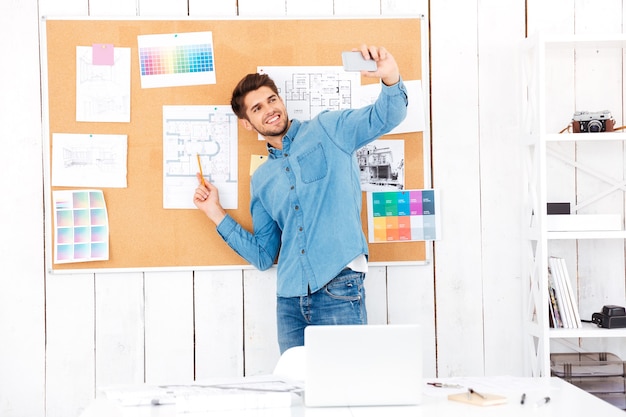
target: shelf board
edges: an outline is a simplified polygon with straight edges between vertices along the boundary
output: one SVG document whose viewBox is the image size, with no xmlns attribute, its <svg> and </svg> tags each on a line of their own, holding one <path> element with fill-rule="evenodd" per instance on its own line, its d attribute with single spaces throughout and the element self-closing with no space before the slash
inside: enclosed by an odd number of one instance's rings
<svg viewBox="0 0 626 417">
<path fill-rule="evenodd" d="M 599 142 L 600 141 L 626 141 L 626 133 L 618 131 L 619 132 L 608 132 L 586 133 L 565 133 L 561 134 L 557 133 L 550 133 L 544 135 L 546 142 L 570 142 L 593 141 Z"/>
<path fill-rule="evenodd" d="M 551 231 L 547 232 L 547 238 L 550 240 L 571 240 L 594 239 L 626 239 L 626 231 L 621 230 L 619 231 Z"/>
<path fill-rule="evenodd" d="M 549 328 L 549 336 L 551 339 L 558 338 L 608 338 L 617 337 L 619 338 L 626 337 L 626 328 L 606 329 L 597 327 L 595 324 L 589 323 L 583 323 L 583 329 L 566 329 L 558 328 L 560 329 Z"/>
</svg>

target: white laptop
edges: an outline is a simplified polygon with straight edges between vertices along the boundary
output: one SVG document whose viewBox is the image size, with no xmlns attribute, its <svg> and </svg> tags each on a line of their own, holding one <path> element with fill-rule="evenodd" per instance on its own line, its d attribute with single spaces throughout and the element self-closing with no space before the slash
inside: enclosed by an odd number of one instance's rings
<svg viewBox="0 0 626 417">
<path fill-rule="evenodd" d="M 306 367 L 304 391 L 304 403 L 308 407 L 339 406 L 416 405 L 421 402 L 422 372 L 422 339 L 419 325 L 337 325 L 333 326 L 308 326 L 305 330 L 305 357 Z"/>
</svg>

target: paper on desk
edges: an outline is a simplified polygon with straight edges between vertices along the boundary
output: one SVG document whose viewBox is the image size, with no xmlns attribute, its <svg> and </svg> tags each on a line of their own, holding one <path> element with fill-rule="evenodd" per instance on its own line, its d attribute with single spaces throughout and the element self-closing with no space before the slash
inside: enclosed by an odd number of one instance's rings
<svg viewBox="0 0 626 417">
<path fill-rule="evenodd" d="M 106 387 L 99 390 L 102 397 L 121 407 L 158 405 L 171 404 L 175 404 L 176 400 L 175 391 L 163 386 L 139 385 L 137 386 L 124 386 Z"/>
<path fill-rule="evenodd" d="M 268 377 L 245 377 L 247 378 L 228 379 L 203 383 L 195 382 L 191 384 L 179 385 L 149 385 L 106 387 L 99 390 L 103 397 L 122 407 L 160 405 L 170 404 L 175 405 L 177 414 L 198 413 L 216 411 L 291 407 L 294 395 L 300 392 L 300 388 L 284 380 Z"/>
<path fill-rule="evenodd" d="M 295 388 L 279 380 L 259 381 L 250 380 L 250 381 L 189 386 L 176 394 L 176 408 L 178 414 L 233 410 L 250 409 L 282 408 L 290 407 L 292 403 L 292 398 Z"/>
</svg>

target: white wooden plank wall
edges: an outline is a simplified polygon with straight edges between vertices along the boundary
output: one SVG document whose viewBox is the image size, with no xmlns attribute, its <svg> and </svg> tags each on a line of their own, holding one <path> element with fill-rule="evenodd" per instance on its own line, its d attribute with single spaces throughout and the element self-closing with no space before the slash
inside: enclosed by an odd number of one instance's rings
<svg viewBox="0 0 626 417">
<path fill-rule="evenodd" d="M 94 397 L 95 367 L 95 351 L 94 347 L 95 331 L 95 305 L 94 278 L 93 274 L 78 274 L 55 277 L 47 280 L 46 291 L 46 355 L 45 380 L 46 416 L 72 416 Z"/>
<path fill-rule="evenodd" d="M 196 379 L 200 380 L 214 376 L 222 376 L 243 375 L 244 371 L 243 349 L 244 349 L 242 325 L 244 308 L 243 271 L 239 270 L 229 271 L 203 271 L 194 273 L 195 333 L 196 359 L 195 361 Z"/>
<path fill-rule="evenodd" d="M 145 307 L 143 274 L 138 272 L 113 274 L 97 274 L 94 291 L 97 296 L 95 304 L 95 375 L 97 384 L 102 386 L 129 383 L 140 383 L 144 381 L 144 342 L 145 336 L 144 323 Z"/>
<path fill-rule="evenodd" d="M 484 373 L 488 375 L 514 374 L 518 372 L 520 363 L 504 353 L 514 346 L 521 346 L 522 342 L 521 327 L 522 296 L 510 296 L 518 293 L 521 287 L 520 275 L 521 229 L 510 229 L 506 226 L 519 223 L 522 197 L 520 192 L 521 150 L 518 133 L 521 129 L 521 90 L 519 86 L 521 62 L 518 48 L 514 47 L 524 37 L 525 25 L 524 19 L 525 1 L 513 1 L 489 0 L 478 2 L 478 43 L 479 129 L 480 139 L 479 150 L 480 186 L 481 248 L 483 307 L 484 347 Z"/>
<path fill-rule="evenodd" d="M 477 33 L 478 1 L 462 1 L 451 7 L 445 2 L 430 2 L 431 30 L 431 73 L 433 180 L 434 187 L 441 189 L 441 197 L 445 208 L 443 219 L 443 239 L 436 244 L 435 257 L 437 338 L 438 372 L 442 375 L 481 375 L 484 368 L 483 335 L 483 305 L 480 200 L 479 130 L 478 45 Z M 455 166 L 450 165 L 450 161 L 455 161 Z"/>
<path fill-rule="evenodd" d="M 275 270 L 260 272 L 255 270 L 146 272 L 47 275 L 44 270 L 43 237 L 43 194 L 38 45 L 39 16 L 208 17 L 367 16 L 429 13 L 431 65 L 430 75 L 433 185 L 440 189 L 443 202 L 443 239 L 435 244 L 433 266 L 374 266 L 366 281 L 370 323 L 422 323 L 425 335 L 424 360 L 426 376 L 517 374 L 522 373 L 519 217 L 520 193 L 519 147 L 516 141 L 520 108 L 517 47 L 524 35 L 525 1 L 330 0 L 19 0 L 0 3 L 0 45 L 6 56 L 19 56 L 23 65 L 0 66 L 0 147 L 0 182 L 7 197 L 0 206 L 0 331 L 0 416 L 76 417 L 89 402 L 97 386 L 119 383 L 182 381 L 217 376 L 270 373 L 279 354 L 275 339 L 274 306 Z M 564 33 L 621 32 L 624 20 L 624 0 L 604 0 L 600 9 L 593 0 L 527 0 L 529 32 L 547 29 Z M 623 247 L 597 246 L 589 256 L 610 258 L 612 263 L 603 269 L 581 256 L 580 276 L 608 275 L 623 269 Z M 599 87 L 604 93 L 611 87 L 603 84 L 604 69 L 595 61 L 582 65 L 575 92 L 563 92 L 572 102 L 588 96 L 583 88 Z M 580 293 L 590 292 L 594 305 L 613 300 L 611 294 L 624 294 L 623 282 L 608 289 L 594 281 Z M 607 95 L 622 124 L 623 88 Z M 623 75 L 622 57 L 608 56 L 607 60 L 620 68 L 609 77 Z M 582 86 L 585 73 L 601 71 L 596 83 Z M 565 174 L 564 179 L 594 188 L 595 182 Z M 605 107 L 600 95 L 581 106 Z M 613 198 L 604 203 L 623 211 L 623 201 Z M 591 154 L 585 162 L 601 167 L 603 159 Z M 622 148 L 613 151 L 615 159 L 623 158 Z M 554 103 L 568 101 L 557 95 Z M 577 249 L 564 247 L 564 254 Z"/>
<path fill-rule="evenodd" d="M 42 195 L 41 131 L 38 38 L 38 13 L 36 1 L 2 1 L 0 6 L 0 49 L 5 53 L 0 70 L 0 188 L 3 193 L 0 204 L 0 416 L 42 416 L 44 411 L 45 339 L 45 326 Z"/>
</svg>

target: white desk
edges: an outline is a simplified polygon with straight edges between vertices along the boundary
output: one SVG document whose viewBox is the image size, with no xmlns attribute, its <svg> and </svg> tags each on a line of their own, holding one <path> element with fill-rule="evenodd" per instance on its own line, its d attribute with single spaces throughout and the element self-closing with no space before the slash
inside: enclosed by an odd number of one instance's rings
<svg viewBox="0 0 626 417">
<path fill-rule="evenodd" d="M 469 387 L 481 392 L 506 396 L 509 401 L 505 404 L 482 407 L 448 400 L 446 395 L 466 391 L 465 389 L 437 388 L 425 384 L 422 403 L 416 406 L 374 407 L 308 408 L 302 405 L 300 398 L 294 395 L 294 402 L 291 407 L 239 410 L 185 414 L 176 414 L 176 407 L 172 405 L 120 407 L 102 399 L 94 401 L 80 417 L 169 417 L 180 416 L 199 417 L 217 415 L 222 417 L 404 417 L 461 416 L 465 417 L 480 416 L 514 417 L 519 416 L 554 416 L 563 417 L 588 416 L 609 417 L 626 415 L 624 411 L 558 378 L 538 378 L 486 377 L 484 378 L 457 378 L 441 379 L 437 382 L 454 383 Z M 536 405 L 546 396 L 550 397 L 550 401 L 540 406 Z M 520 404 L 522 393 L 526 394 L 525 404 Z"/>
</svg>

